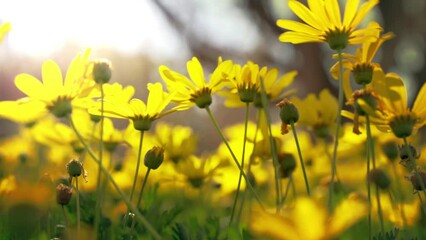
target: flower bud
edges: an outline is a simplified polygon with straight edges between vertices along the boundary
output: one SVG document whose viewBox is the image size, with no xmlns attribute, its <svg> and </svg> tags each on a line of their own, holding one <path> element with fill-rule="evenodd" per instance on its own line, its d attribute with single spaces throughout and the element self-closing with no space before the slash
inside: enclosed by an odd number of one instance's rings
<svg viewBox="0 0 426 240">
<path fill-rule="evenodd" d="M 280 108 L 280 117 L 282 122 L 286 124 L 296 123 L 297 122 L 299 118 L 299 114 L 297 109 L 295 105 L 287 99 L 285 99 L 276 105 Z"/>
<path fill-rule="evenodd" d="M 369 180 L 374 183 L 381 189 L 388 189 L 391 183 L 391 180 L 389 176 L 383 169 L 377 168 L 375 169 L 370 170 L 369 176 Z"/>
<path fill-rule="evenodd" d="M 394 141 L 388 141 L 382 145 L 382 150 L 383 152 L 390 161 L 394 161 L 398 158 L 399 154 L 398 144 Z"/>
<path fill-rule="evenodd" d="M 94 61 L 93 72 L 93 77 L 96 83 L 101 84 L 103 84 L 109 82 L 110 79 L 112 74 L 111 71 L 111 63 L 107 60 L 100 60 L 95 62 Z"/>
<path fill-rule="evenodd" d="M 162 147 L 154 146 L 152 149 L 148 150 L 148 151 L 145 156 L 144 163 L 144 164 L 146 167 L 154 170 L 158 168 L 162 163 L 164 159 L 164 148 Z"/>
<path fill-rule="evenodd" d="M 76 177 L 80 176 L 83 172 L 83 167 L 81 162 L 77 160 L 73 159 L 65 166 L 67 167 L 67 171 L 71 178 L 72 177 Z"/>
<path fill-rule="evenodd" d="M 400 158 L 400 164 L 402 164 L 402 165 L 410 170 L 413 170 L 413 168 L 416 164 L 415 163 L 416 159 L 420 157 L 416 149 L 413 145 L 409 144 L 408 143 L 408 148 L 406 144 L 399 146 Z"/>
<path fill-rule="evenodd" d="M 58 204 L 63 205 L 67 205 L 69 202 L 72 196 L 72 189 L 66 185 L 61 183 L 62 184 L 57 185 L 56 190 L 56 200 Z"/>
<path fill-rule="evenodd" d="M 278 160 L 279 166 L 278 168 L 280 172 L 280 176 L 283 178 L 286 178 L 290 176 L 295 169 L 296 167 L 296 160 L 293 154 L 287 153 L 280 153 L 278 156 Z"/>
</svg>

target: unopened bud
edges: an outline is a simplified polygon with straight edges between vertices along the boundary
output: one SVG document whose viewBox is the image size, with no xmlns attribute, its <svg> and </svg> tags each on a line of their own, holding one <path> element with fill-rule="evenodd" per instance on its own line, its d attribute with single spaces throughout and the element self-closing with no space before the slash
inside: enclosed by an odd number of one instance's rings
<svg viewBox="0 0 426 240">
<path fill-rule="evenodd" d="M 148 150 L 148 151 L 145 156 L 144 163 L 145 166 L 149 168 L 154 170 L 158 168 L 162 163 L 164 159 L 164 148 L 162 147 L 154 146 L 152 149 Z"/>
<path fill-rule="evenodd" d="M 297 122 L 299 118 L 299 114 L 297 109 L 295 105 L 287 99 L 285 99 L 276 105 L 280 108 L 280 117 L 282 122 L 286 124 L 296 123 Z"/>
<path fill-rule="evenodd" d="M 103 84 L 109 82 L 110 79 L 112 74 L 111 71 L 111 63 L 107 60 L 100 60 L 95 62 L 94 61 L 93 72 L 93 77 L 96 83 L 101 84 Z"/>
<path fill-rule="evenodd" d="M 56 199 L 58 204 L 63 205 L 67 205 L 69 202 L 72 196 L 72 189 L 66 185 L 61 183 L 62 184 L 57 185 L 56 190 Z"/>
<path fill-rule="evenodd" d="M 369 174 L 369 179 L 374 183 L 381 189 L 388 189 L 391 183 L 391 180 L 389 176 L 383 169 L 377 168 L 376 169 L 372 169 Z"/>
</svg>

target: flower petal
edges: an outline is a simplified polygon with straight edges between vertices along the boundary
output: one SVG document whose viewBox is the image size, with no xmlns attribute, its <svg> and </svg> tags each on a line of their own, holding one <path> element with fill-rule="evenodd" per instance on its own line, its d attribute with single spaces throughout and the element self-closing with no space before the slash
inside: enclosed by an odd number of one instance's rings
<svg viewBox="0 0 426 240">
<path fill-rule="evenodd" d="M 323 32 L 304 23 L 299 22 L 291 20 L 289 20 L 281 19 L 277 21 L 277 25 L 282 28 L 297 32 L 300 32 L 308 34 L 315 36 L 320 36 L 324 33 Z"/>
<path fill-rule="evenodd" d="M 38 79 L 31 75 L 27 74 L 20 74 L 16 76 L 15 80 L 15 84 L 17 88 L 29 97 L 32 98 L 40 99 L 41 95 L 42 97 L 44 93 L 44 87 L 42 83 Z"/>
<path fill-rule="evenodd" d="M 320 24 L 321 21 L 313 14 L 313 12 L 304 5 L 298 1 L 296 0 L 289 0 L 288 5 L 293 12 L 302 20 L 309 25 L 317 29 L 322 31 L 326 30 L 323 25 Z"/>
<path fill-rule="evenodd" d="M 343 21 L 343 26 L 350 26 L 350 24 L 352 21 L 355 15 L 358 8 L 359 2 L 359 0 L 348 0 L 346 4 Z"/>
<path fill-rule="evenodd" d="M 298 32 L 297 32 L 290 31 L 282 33 L 279 37 L 279 40 L 282 42 L 287 42 L 291 43 L 296 44 L 311 42 L 323 42 L 326 40 L 322 37 L 309 35 L 309 34 Z"/>
<path fill-rule="evenodd" d="M 412 113 L 413 111 L 417 116 L 422 118 L 426 118 L 426 83 L 425 82 L 418 93 L 412 109 Z"/>
<path fill-rule="evenodd" d="M 61 69 L 59 67 L 54 61 L 48 60 L 43 63 L 42 68 L 42 79 L 47 93 L 58 95 L 63 93 L 63 81 Z"/>
<path fill-rule="evenodd" d="M 342 26 L 340 8 L 338 2 L 338 0 L 325 0 L 325 10 L 334 26 L 339 28 L 339 30 Z"/>
<path fill-rule="evenodd" d="M 198 88 L 202 88 L 206 85 L 206 81 L 205 81 L 203 69 L 201 64 L 197 58 L 193 56 L 192 60 L 188 61 L 187 64 L 187 70 L 191 79 L 195 84 Z"/>
<path fill-rule="evenodd" d="M 357 11 L 350 24 L 350 27 L 352 30 L 357 28 L 360 23 L 364 18 L 370 11 L 373 7 L 379 3 L 379 0 L 370 0 L 362 4 L 358 11 Z"/>
</svg>

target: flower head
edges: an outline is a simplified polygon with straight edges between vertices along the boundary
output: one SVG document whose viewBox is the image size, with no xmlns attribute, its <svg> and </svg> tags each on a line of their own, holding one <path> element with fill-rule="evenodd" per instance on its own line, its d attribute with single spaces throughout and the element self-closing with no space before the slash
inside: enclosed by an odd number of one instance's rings
<svg viewBox="0 0 426 240">
<path fill-rule="evenodd" d="M 58 117 L 63 117 L 71 113 L 72 111 L 73 100 L 87 96 L 94 85 L 94 81 L 87 77 L 88 58 L 90 53 L 90 49 L 87 49 L 82 57 L 80 54 L 75 57 L 69 67 L 65 79 L 63 80 L 61 70 L 55 61 L 49 60 L 45 61 L 42 66 L 42 82 L 36 78 L 28 74 L 19 74 L 15 79 L 15 84 L 17 88 L 27 95 L 30 101 L 34 101 L 42 103 L 41 108 L 35 110 L 42 112 L 48 111 Z"/>
<path fill-rule="evenodd" d="M 371 40 L 371 31 L 376 29 L 377 26 L 373 28 L 357 29 L 359 25 L 364 18 L 373 7 L 378 4 L 379 0 L 370 0 L 365 2 L 358 9 L 359 0 L 349 0 L 347 1 L 342 22 L 340 8 L 338 0 L 308 0 L 308 7 L 296 0 L 289 0 L 288 4 L 290 8 L 304 23 L 302 23 L 292 20 L 285 20 L 281 19 L 277 21 L 277 25 L 282 28 L 290 30 L 280 35 L 279 40 L 282 42 L 289 42 L 295 44 L 310 42 L 327 42 L 332 50 L 342 50 L 349 44 L 359 44 L 367 40 Z"/>
<path fill-rule="evenodd" d="M 128 98 L 127 97 L 123 97 L 118 94 L 110 97 L 106 96 L 104 102 L 103 115 L 107 117 L 119 118 L 132 120 L 135 129 L 142 131 L 149 130 L 153 121 L 167 114 L 180 110 L 179 106 L 173 108 L 168 110 L 165 110 L 175 95 L 175 93 L 168 93 L 164 92 L 161 83 L 154 83 L 156 84 L 149 83 L 147 86 L 149 91 L 147 103 L 145 104 L 142 100 L 135 98 L 132 99 L 128 102 L 122 101 Z M 95 115 L 101 115 L 101 102 L 99 101 L 89 109 L 89 113 Z M 118 97 L 119 101 L 115 101 Z"/>
<path fill-rule="evenodd" d="M 172 71 L 168 67 L 163 65 L 159 67 L 159 71 L 162 78 L 165 82 L 169 91 L 172 92 L 176 92 L 172 100 L 174 102 L 180 105 L 182 109 L 187 109 L 195 105 L 196 105 L 200 108 L 207 108 L 212 102 L 212 95 L 222 88 L 228 79 L 229 73 L 232 69 L 233 64 L 230 60 L 224 61 L 220 59 L 216 68 L 210 76 L 210 80 L 208 83 L 204 75 L 204 71 L 201 64 L 197 58 L 193 57 L 190 61 L 187 62 L 187 69 L 190 79 L 179 73 Z"/>
</svg>

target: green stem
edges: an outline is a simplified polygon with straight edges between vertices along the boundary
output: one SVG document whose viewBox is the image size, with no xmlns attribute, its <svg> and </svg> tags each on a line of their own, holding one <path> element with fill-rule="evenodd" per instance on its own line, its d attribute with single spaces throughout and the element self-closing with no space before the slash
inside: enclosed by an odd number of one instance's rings
<svg viewBox="0 0 426 240">
<path fill-rule="evenodd" d="M 375 148 L 371 133 L 371 128 L 370 119 L 368 114 L 366 114 L 366 121 L 367 137 L 367 141 L 368 149 L 366 150 L 370 151 L 371 161 L 372 159 L 373 170 L 376 169 L 375 154 Z M 376 189 L 375 187 L 376 193 L 377 209 L 379 217 L 382 235 L 383 234 L 385 233 L 384 226 L 384 220 L 382 211 L 381 207 L 380 190 L 378 185 L 376 183 Z M 369 178 L 367 181 L 370 182 Z M 368 174 L 367 177 L 369 176 Z"/>
<path fill-rule="evenodd" d="M 205 108 L 213 124 L 229 151 L 232 157 L 240 172 L 243 176 L 245 181 L 246 181 L 247 185 L 253 193 L 253 194 L 258 202 L 262 209 L 265 210 L 265 208 L 259 197 L 255 191 L 251 183 L 237 159 L 230 146 L 223 133 L 218 124 L 216 120 L 212 114 L 210 109 L 211 108 L 207 107 Z"/>
<path fill-rule="evenodd" d="M 292 184 L 292 174 L 290 174 L 288 178 L 288 180 L 286 188 L 282 201 L 281 205 L 284 205 L 286 198 L 287 198 L 290 187 Z"/>
<path fill-rule="evenodd" d="M 147 168 L 147 169 L 143 182 L 140 193 L 139 194 L 136 207 L 138 207 L 139 209 L 140 205 L 143 195 L 144 191 L 147 181 L 148 177 L 150 173 L 151 168 Z"/>
<path fill-rule="evenodd" d="M 126 196 L 126 194 L 121 189 L 110 174 L 107 169 L 106 169 L 102 166 L 91 148 L 87 144 L 75 126 L 70 116 L 67 116 L 67 119 L 70 125 L 83 145 L 89 154 L 96 163 L 100 166 L 103 173 L 119 194 L 121 198 L 126 204 L 129 209 L 133 212 L 138 220 L 144 225 L 148 232 L 152 235 L 154 239 L 162 239 L 158 232 L 155 229 L 149 222 L 139 211 Z"/>
<path fill-rule="evenodd" d="M 246 103 L 246 108 L 244 133 L 243 144 L 242 154 L 241 165 L 242 169 L 244 169 L 245 149 L 246 147 L 247 132 L 249 116 L 249 103 Z M 241 186 L 242 178 L 242 173 L 241 171 L 239 177 L 238 181 L 237 188 L 236 192 L 232 209 L 231 214 L 230 220 L 229 222 L 229 226 L 231 226 L 234 216 L 238 199 L 239 194 Z"/>
<path fill-rule="evenodd" d="M 404 209 L 404 205 L 402 201 L 402 198 L 400 194 L 396 194 L 394 195 L 398 197 L 397 201 L 398 201 L 400 205 L 400 209 L 402 221 L 403 226 L 406 226 L 407 222 L 407 221 Z M 396 192 L 401 194 L 402 190 L 399 180 L 395 164 L 394 162 L 391 163 L 394 176 L 396 187 Z"/>
<path fill-rule="evenodd" d="M 96 195 L 95 218 L 94 222 L 95 228 L 95 238 L 97 238 L 99 227 L 101 211 L 101 203 L 102 195 L 101 191 L 102 183 L 101 178 L 102 180 L 102 173 L 101 168 L 99 165 L 98 169 L 97 186 L 96 191 Z M 103 84 L 99 84 L 101 93 L 101 112 L 100 127 L 100 131 L 99 152 L 99 159 L 100 165 L 104 165 L 103 164 L 103 147 L 104 115 L 104 93 Z"/>
<path fill-rule="evenodd" d="M 79 192 L 78 177 L 75 177 L 76 185 L 75 184 L 76 190 L 76 201 L 77 217 L 77 236 L 79 239 L 80 235 L 80 199 L 79 194 L 80 196 Z"/>
<path fill-rule="evenodd" d="M 140 164 L 143 141 L 144 133 L 146 131 L 140 131 L 140 138 L 138 152 L 137 159 L 137 163 L 132 187 L 129 199 L 130 199 L 131 202 L 134 194 L 134 193 L 137 182 L 138 175 Z"/>
<path fill-rule="evenodd" d="M 295 126 L 293 121 L 292 120 L 290 124 L 292 129 L 292 130 L 296 144 L 298 152 L 300 163 L 301 165 L 304 178 L 306 189 L 308 196 L 310 196 L 310 189 L 306 172 L 305 166 L 302 155 L 300 146 L 297 135 Z"/>
<path fill-rule="evenodd" d="M 339 74 L 339 76 L 338 83 L 339 81 L 338 96 L 338 108 L 336 120 L 335 138 L 333 151 L 333 155 L 331 167 L 331 181 L 329 186 L 329 190 L 328 209 L 330 213 L 332 212 L 333 204 L 334 180 L 336 172 L 337 150 L 338 150 L 339 136 L 341 120 L 341 112 L 343 108 L 343 70 L 342 55 L 342 51 L 338 49 Z"/>
<path fill-rule="evenodd" d="M 265 90 L 263 79 L 260 79 L 261 93 L 261 100 L 267 123 L 268 130 L 270 143 L 271 152 L 273 163 L 275 176 L 274 174 L 275 181 L 276 201 L 276 212 L 279 213 L 280 211 L 281 201 L 281 197 L 280 176 L 278 157 L 278 152 L 276 148 L 276 145 L 275 140 L 272 133 L 271 124 L 271 118 L 269 112 L 268 103 L 269 103 Z"/>
<path fill-rule="evenodd" d="M 68 224 L 66 211 L 64 205 L 61 205 L 62 210 L 64 219 L 64 223 L 66 227 L 67 226 L 68 228 Z"/>
</svg>

